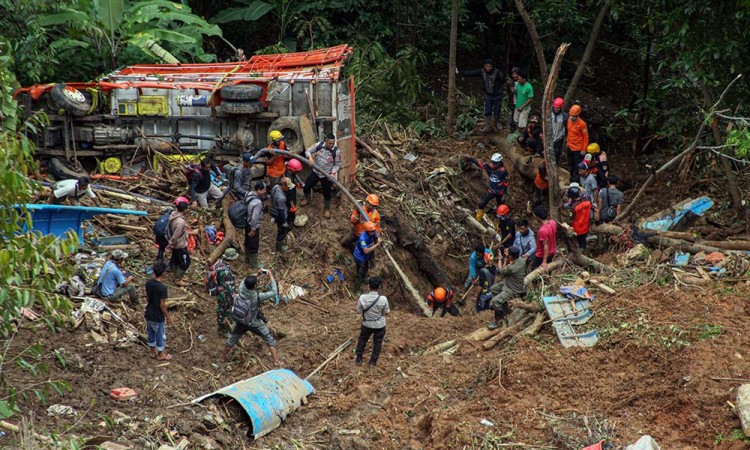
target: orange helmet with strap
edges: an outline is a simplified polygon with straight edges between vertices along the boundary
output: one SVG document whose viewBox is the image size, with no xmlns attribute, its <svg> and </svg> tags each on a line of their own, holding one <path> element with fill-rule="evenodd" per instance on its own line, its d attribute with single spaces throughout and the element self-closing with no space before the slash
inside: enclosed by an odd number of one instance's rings
<svg viewBox="0 0 750 450">
<path fill-rule="evenodd" d="M 436 288 L 433 292 L 433 296 L 437 302 L 444 302 L 447 296 L 447 292 L 445 288 L 441 286 L 441 287 Z"/>
<path fill-rule="evenodd" d="M 369 194 L 366 198 L 366 202 L 374 206 L 379 206 L 379 196 L 375 194 Z"/>
<path fill-rule="evenodd" d="M 375 223 L 371 221 L 369 221 L 364 224 L 364 226 L 365 230 L 369 232 L 376 231 L 377 228 Z"/>
</svg>

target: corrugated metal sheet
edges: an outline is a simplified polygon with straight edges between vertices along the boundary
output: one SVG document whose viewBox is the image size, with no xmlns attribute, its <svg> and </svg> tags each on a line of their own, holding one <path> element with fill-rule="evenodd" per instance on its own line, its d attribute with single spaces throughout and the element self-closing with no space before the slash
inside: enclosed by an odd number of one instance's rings
<svg viewBox="0 0 750 450">
<path fill-rule="evenodd" d="M 198 403 L 208 398 L 219 395 L 231 397 L 239 403 L 247 413 L 251 423 L 251 428 L 248 434 L 256 438 L 262 437 L 278 427 L 288 415 L 306 402 L 306 397 L 314 393 L 314 388 L 308 381 L 300 379 L 295 373 L 287 369 L 277 369 L 262 374 L 233 384 L 216 391 L 193 400 L 192 403 Z"/>
</svg>

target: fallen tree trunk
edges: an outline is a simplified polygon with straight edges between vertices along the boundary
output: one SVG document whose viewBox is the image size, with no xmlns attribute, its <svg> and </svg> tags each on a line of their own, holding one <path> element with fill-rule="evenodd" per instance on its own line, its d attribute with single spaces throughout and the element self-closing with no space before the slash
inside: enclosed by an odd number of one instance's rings
<svg viewBox="0 0 750 450">
<path fill-rule="evenodd" d="M 520 332 L 518 336 L 532 336 L 538 333 L 542 327 L 544 323 L 545 314 L 540 312 L 535 315 L 534 321 L 526 328 Z"/>
<path fill-rule="evenodd" d="M 746 241 L 714 241 L 692 242 L 667 237 L 662 233 L 653 232 L 655 233 L 647 238 L 647 242 L 652 245 L 662 248 L 675 247 L 682 251 L 686 251 L 693 254 L 701 252 L 719 252 L 723 250 L 750 250 L 750 242 Z M 608 224 L 592 225 L 591 232 L 618 236 L 625 232 L 623 228 L 616 225 Z M 723 248 L 716 245 L 721 244 Z M 651 232 L 650 229 L 645 231 Z"/>
<path fill-rule="evenodd" d="M 425 244 L 424 239 L 415 233 L 406 222 L 401 222 L 396 216 L 391 216 L 383 219 L 388 225 L 396 237 L 397 243 L 412 254 L 416 261 L 419 269 L 430 281 L 434 286 L 445 285 L 450 285 L 450 279 Z"/>
<path fill-rule="evenodd" d="M 493 348 L 504 339 L 511 336 L 523 328 L 532 316 L 527 315 L 520 321 L 514 325 L 504 329 L 500 332 L 486 341 L 482 346 L 484 350 L 489 350 Z"/>
<path fill-rule="evenodd" d="M 407 276 L 395 260 L 386 247 L 383 247 L 384 250 L 389 259 L 404 283 L 406 287 L 412 298 L 416 304 L 422 311 L 427 317 L 433 317 L 432 312 L 426 303 L 421 297 L 416 289 Z"/>
<path fill-rule="evenodd" d="M 529 180 L 533 180 L 536 176 L 539 166 L 544 160 L 543 158 L 530 155 L 515 144 L 509 144 L 506 139 L 500 136 L 493 135 L 490 139 L 496 145 L 503 150 L 503 155 L 517 171 L 519 173 Z M 558 167 L 557 172 L 559 182 L 559 186 L 563 189 L 569 185 L 570 181 L 570 173 L 562 167 Z"/>
<path fill-rule="evenodd" d="M 524 280 L 524 284 L 527 286 L 531 285 L 533 282 L 547 272 L 541 266 L 536 269 L 525 276 Z M 554 260 L 548 264 L 549 270 L 550 272 L 557 269 L 561 268 L 565 264 L 566 260 L 561 258 Z"/>
<path fill-rule="evenodd" d="M 426 350 L 423 354 L 428 355 L 437 354 L 450 349 L 457 344 L 457 340 L 451 340 L 436 345 Z"/>
<path fill-rule="evenodd" d="M 735 241 L 701 241 L 700 244 L 703 245 L 728 250 L 750 251 L 750 241 L 744 240 L 739 240 Z"/>
</svg>

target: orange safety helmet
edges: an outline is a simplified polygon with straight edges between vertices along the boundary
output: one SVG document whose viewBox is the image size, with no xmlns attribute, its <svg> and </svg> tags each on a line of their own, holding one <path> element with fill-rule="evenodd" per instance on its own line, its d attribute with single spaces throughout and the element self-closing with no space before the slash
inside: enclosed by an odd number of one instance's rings
<svg viewBox="0 0 750 450">
<path fill-rule="evenodd" d="M 502 205 L 499 205 L 496 211 L 496 213 L 498 216 L 502 216 L 506 215 L 510 213 L 509 207 L 505 204 L 500 204 Z"/>
<path fill-rule="evenodd" d="M 576 104 L 572 106 L 569 111 L 570 116 L 579 116 L 581 112 L 581 106 Z"/>
<path fill-rule="evenodd" d="M 433 296 L 437 301 L 441 302 L 445 301 L 445 300 L 447 296 L 447 292 L 445 288 L 443 287 L 437 287 L 433 292 Z"/>
<path fill-rule="evenodd" d="M 379 196 L 375 194 L 369 194 L 366 198 L 366 202 L 374 206 L 379 206 Z"/>
<path fill-rule="evenodd" d="M 375 223 L 371 221 L 369 221 L 364 224 L 364 229 L 369 232 L 376 231 L 377 228 Z"/>
</svg>

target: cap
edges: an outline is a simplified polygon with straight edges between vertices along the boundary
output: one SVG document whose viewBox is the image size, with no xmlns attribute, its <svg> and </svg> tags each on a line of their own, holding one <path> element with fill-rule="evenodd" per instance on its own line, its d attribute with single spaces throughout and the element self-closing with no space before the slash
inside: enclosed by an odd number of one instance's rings
<svg viewBox="0 0 750 450">
<path fill-rule="evenodd" d="M 582 163 L 578 163 L 577 168 L 579 170 L 588 170 L 588 166 L 585 163 L 581 162 Z"/>
<path fill-rule="evenodd" d="M 120 249 L 115 249 L 111 254 L 112 259 L 117 260 L 124 260 L 124 259 L 128 258 L 129 254 L 126 252 Z"/>
<path fill-rule="evenodd" d="M 520 257 L 521 252 L 519 248 L 514 246 L 512 246 L 508 248 L 508 254 L 514 259 L 516 259 Z"/>
<path fill-rule="evenodd" d="M 258 191 L 266 189 L 266 185 L 263 181 L 259 181 L 255 183 L 254 188 L 257 192 Z"/>
<path fill-rule="evenodd" d="M 244 152 L 242 155 L 242 157 L 243 161 L 248 162 L 252 162 L 253 156 L 250 152 Z"/>
</svg>

